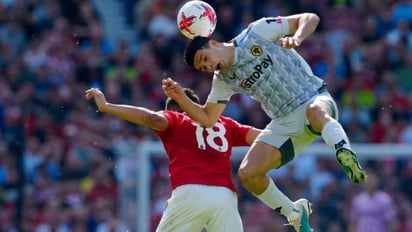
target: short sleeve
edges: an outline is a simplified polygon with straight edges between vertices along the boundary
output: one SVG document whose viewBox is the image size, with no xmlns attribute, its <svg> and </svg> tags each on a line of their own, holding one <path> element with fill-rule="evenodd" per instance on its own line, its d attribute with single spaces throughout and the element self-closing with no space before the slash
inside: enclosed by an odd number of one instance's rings
<svg viewBox="0 0 412 232">
<path fill-rule="evenodd" d="M 212 103 L 218 103 L 225 104 L 230 101 L 231 96 L 235 93 L 234 92 L 230 87 L 225 84 L 223 80 L 220 79 L 216 76 L 219 74 L 215 74 L 214 78 L 213 79 L 211 90 L 207 100 L 207 102 Z"/>
<path fill-rule="evenodd" d="M 287 18 L 278 16 L 279 17 L 268 17 L 262 18 L 252 23 L 252 30 L 267 40 L 276 41 L 280 38 L 281 38 L 289 34 L 289 25 L 288 20 Z"/>
<path fill-rule="evenodd" d="M 168 134 L 175 126 L 179 119 L 179 115 L 174 111 L 163 110 L 165 111 L 161 111 L 165 117 L 166 117 L 168 121 L 168 125 L 166 129 L 162 131 L 158 131 L 154 130 L 156 134 L 160 135 L 161 137 L 162 135 L 164 136 Z"/>
</svg>

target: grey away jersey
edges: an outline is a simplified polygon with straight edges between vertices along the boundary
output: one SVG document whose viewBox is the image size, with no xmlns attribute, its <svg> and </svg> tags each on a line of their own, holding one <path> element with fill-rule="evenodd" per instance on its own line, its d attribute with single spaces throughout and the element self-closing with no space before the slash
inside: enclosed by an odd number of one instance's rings
<svg viewBox="0 0 412 232">
<path fill-rule="evenodd" d="M 280 47 L 278 39 L 288 34 L 289 28 L 287 19 L 281 17 L 262 18 L 250 24 L 249 27 L 234 38 L 233 42 L 235 46 L 235 57 L 233 65 L 227 70 L 215 71 L 213 79 L 212 88 L 207 101 L 214 103 L 225 102 L 229 101 L 231 96 L 236 93 L 242 93 L 250 96 L 261 103 L 262 109 L 273 119 L 282 117 L 289 113 L 318 93 L 319 89 L 325 86 L 324 81 L 318 77 L 314 76 L 309 66 L 299 54 L 293 49 L 285 49 Z"/>
</svg>

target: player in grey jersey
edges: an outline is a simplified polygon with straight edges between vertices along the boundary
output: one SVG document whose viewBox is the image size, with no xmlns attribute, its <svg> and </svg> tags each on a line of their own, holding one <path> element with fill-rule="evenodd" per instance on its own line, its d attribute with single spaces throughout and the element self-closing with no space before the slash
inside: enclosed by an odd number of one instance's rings
<svg viewBox="0 0 412 232">
<path fill-rule="evenodd" d="M 263 109 L 272 120 L 261 133 L 244 158 L 238 171 L 238 177 L 243 186 L 259 198 L 262 202 L 284 215 L 294 227 L 296 231 L 311 231 L 309 220 L 309 215 L 311 211 L 310 204 L 305 198 L 293 202 L 278 189 L 271 178 L 267 174 L 271 169 L 278 168 L 290 161 L 308 145 L 320 136 L 336 152 L 336 156 L 344 171 L 353 182 L 358 183 L 362 182 L 366 177 L 365 171 L 361 168 L 344 130 L 337 120 L 338 114 L 336 104 L 328 92 L 325 82 L 313 74 L 309 66 L 301 56 L 293 49 L 301 44 L 315 29 L 319 21 L 319 17 L 311 13 L 303 13 L 284 17 L 271 17 L 263 18 L 251 23 L 248 27 L 232 40 L 228 42 L 218 42 L 205 37 L 196 37 L 189 44 L 185 51 L 185 61 L 187 65 L 201 71 L 214 72 L 212 87 L 206 103 L 202 106 L 194 103 L 186 97 L 178 83 L 169 78 L 162 80 L 162 86 L 165 93 L 176 101 L 185 112 L 202 126 L 208 127 L 214 124 L 233 94 L 238 93 L 247 94 L 260 102 Z"/>
</svg>

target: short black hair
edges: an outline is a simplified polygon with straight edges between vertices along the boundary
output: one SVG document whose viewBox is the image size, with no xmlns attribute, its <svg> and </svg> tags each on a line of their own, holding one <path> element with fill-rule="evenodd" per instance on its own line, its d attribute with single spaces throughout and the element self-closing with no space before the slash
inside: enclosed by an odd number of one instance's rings
<svg viewBox="0 0 412 232">
<path fill-rule="evenodd" d="M 170 110 L 175 111 L 182 112 L 182 111 L 177 102 L 171 98 L 169 96 L 166 100 L 165 107 L 166 110 Z M 189 88 L 183 88 L 184 93 L 194 102 L 199 104 L 200 102 L 199 98 L 193 90 Z"/>
<path fill-rule="evenodd" d="M 187 66 L 194 68 L 194 59 L 196 52 L 200 49 L 204 48 L 210 40 L 209 37 L 195 36 L 190 42 L 186 48 L 184 52 L 184 60 Z"/>
</svg>

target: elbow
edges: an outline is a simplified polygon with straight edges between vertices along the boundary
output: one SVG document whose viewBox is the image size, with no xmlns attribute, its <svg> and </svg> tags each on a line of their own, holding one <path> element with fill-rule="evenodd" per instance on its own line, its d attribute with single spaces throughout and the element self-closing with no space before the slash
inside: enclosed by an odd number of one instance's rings
<svg viewBox="0 0 412 232">
<path fill-rule="evenodd" d="M 313 13 L 309 13 L 309 15 L 312 21 L 317 24 L 320 22 L 320 18 L 317 14 Z"/>
<path fill-rule="evenodd" d="M 318 15 L 314 14 L 314 16 L 316 24 L 319 24 L 320 20 L 320 17 Z"/>
<path fill-rule="evenodd" d="M 214 126 L 218 120 L 220 114 L 218 114 L 208 111 L 204 108 L 203 109 L 203 113 L 199 113 L 199 114 L 195 121 L 197 121 L 202 127 L 209 128 L 214 127 Z"/>
<path fill-rule="evenodd" d="M 215 123 L 216 125 L 217 119 L 215 120 L 211 119 L 206 117 L 206 118 L 201 119 L 197 120 L 196 120 L 199 125 L 205 128 L 209 128 L 214 127 Z"/>
<path fill-rule="evenodd" d="M 206 122 L 199 122 L 200 125 L 205 128 L 210 128 L 214 126 L 215 124 L 215 122 L 208 121 Z"/>
<path fill-rule="evenodd" d="M 150 112 L 146 119 L 146 124 L 140 123 L 141 124 L 149 126 L 152 129 L 161 131 L 167 128 L 168 124 L 168 122 L 167 118 L 163 115 L 159 114 L 155 112 Z"/>
<path fill-rule="evenodd" d="M 255 140 L 261 132 L 261 130 L 256 128 L 251 128 L 253 129 L 250 129 L 246 136 L 246 141 L 249 146 L 253 144 Z"/>
</svg>

